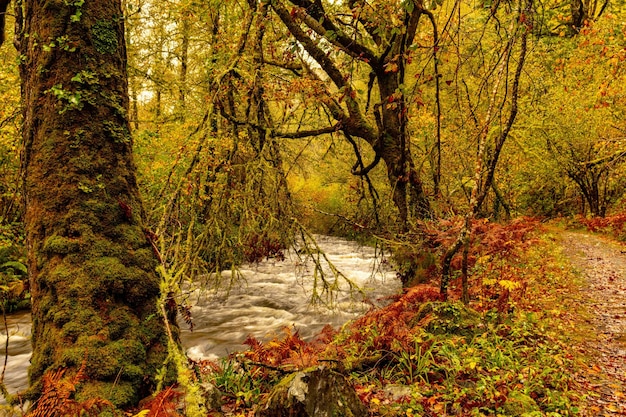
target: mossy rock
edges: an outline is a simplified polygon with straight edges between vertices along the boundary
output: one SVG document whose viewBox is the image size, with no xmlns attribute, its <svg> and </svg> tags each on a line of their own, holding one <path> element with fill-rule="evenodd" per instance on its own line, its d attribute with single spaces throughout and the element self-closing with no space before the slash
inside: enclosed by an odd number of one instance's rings
<svg viewBox="0 0 626 417">
<path fill-rule="evenodd" d="M 275 387 L 266 401 L 255 414 L 260 417 L 364 417 L 369 415 L 368 411 L 359 399 L 354 389 L 345 376 L 328 368 L 320 366 L 292 374 L 282 379 Z"/>
<path fill-rule="evenodd" d="M 520 416 L 529 417 L 535 415 L 539 416 L 542 415 L 539 407 L 535 401 L 529 396 L 518 391 L 513 391 L 508 394 L 507 399 L 502 408 L 504 412 L 507 416 Z"/>
<path fill-rule="evenodd" d="M 400 247 L 393 250 L 392 263 L 402 283 L 403 288 L 409 288 L 421 284 L 427 283 L 431 277 L 433 268 L 435 268 L 437 261 L 433 253 L 427 250 L 418 251 L 413 248 L 408 248 Z"/>
<path fill-rule="evenodd" d="M 445 334 L 458 335 L 468 337 L 472 337 L 477 334 L 484 332 L 485 326 L 479 313 L 467 307 L 460 303 L 438 302 L 426 302 L 421 306 L 418 313 L 411 323 L 414 326 L 421 324 L 425 326 L 425 330 L 433 334 Z"/>
</svg>

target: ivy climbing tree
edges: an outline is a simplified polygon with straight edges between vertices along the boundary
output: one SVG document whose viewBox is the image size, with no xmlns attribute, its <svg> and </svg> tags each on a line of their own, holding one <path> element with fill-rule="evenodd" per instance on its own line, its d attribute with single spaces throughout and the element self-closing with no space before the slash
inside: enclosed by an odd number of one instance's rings
<svg viewBox="0 0 626 417">
<path fill-rule="evenodd" d="M 153 235 L 143 226 L 144 212 L 138 189 L 127 116 L 128 106 L 124 21 L 120 0 L 56 0 L 44 2 L 25 0 L 16 7 L 16 45 L 23 58 L 20 70 L 22 82 L 23 116 L 25 217 L 32 302 L 33 331 L 32 335 L 33 353 L 29 372 L 30 384 L 28 395 L 32 401 L 40 398 L 46 378 L 61 369 L 76 385 L 75 401 L 105 399 L 118 408 L 135 404 L 157 386 L 156 375 L 166 359 L 168 339 L 165 322 L 157 307 L 160 291 L 159 279 L 155 272 L 158 255 L 151 240 Z"/>
</svg>

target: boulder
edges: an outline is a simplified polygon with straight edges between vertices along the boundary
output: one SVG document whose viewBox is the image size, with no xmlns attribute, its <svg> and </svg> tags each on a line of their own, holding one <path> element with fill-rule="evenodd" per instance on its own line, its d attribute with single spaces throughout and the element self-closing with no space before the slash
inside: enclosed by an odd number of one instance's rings
<svg viewBox="0 0 626 417">
<path fill-rule="evenodd" d="M 537 413 L 540 414 L 540 409 L 536 402 L 528 395 L 518 391 L 513 391 L 508 394 L 507 399 L 502 408 L 508 416 L 525 416 L 529 414 Z"/>
<path fill-rule="evenodd" d="M 470 338 L 477 334 L 484 332 L 485 326 L 479 313 L 467 307 L 460 303 L 438 302 L 433 301 L 422 304 L 419 309 L 418 313 L 411 323 L 412 326 L 421 325 L 429 332 L 435 334 L 447 334 L 458 335 Z"/>
<path fill-rule="evenodd" d="M 319 366 L 307 370 L 294 373 L 287 376 L 280 381 L 272 391 L 266 402 L 262 404 L 256 414 L 259 417 L 365 417 L 369 415 L 368 411 L 359 399 L 353 387 L 345 376 L 333 370 L 323 366 Z"/>
<path fill-rule="evenodd" d="M 208 382 L 203 382 L 205 383 L 200 384 L 200 388 L 201 394 L 204 400 L 204 406 L 209 410 L 220 410 L 222 403 L 221 398 L 222 394 L 216 386 Z"/>
</svg>

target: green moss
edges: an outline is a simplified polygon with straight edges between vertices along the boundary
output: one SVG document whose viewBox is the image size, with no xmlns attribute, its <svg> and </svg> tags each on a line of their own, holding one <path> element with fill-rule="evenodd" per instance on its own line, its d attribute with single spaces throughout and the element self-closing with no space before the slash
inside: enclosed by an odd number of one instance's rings
<svg viewBox="0 0 626 417">
<path fill-rule="evenodd" d="M 163 324 L 161 316 L 156 314 L 151 314 L 143 319 L 139 334 L 137 335 L 139 339 L 145 344 L 149 344 L 154 339 L 157 334 L 162 334 L 162 328 Z"/>
<path fill-rule="evenodd" d="M 81 202 L 82 209 L 87 210 L 85 211 L 93 213 L 100 217 L 104 217 L 114 209 L 113 204 L 108 203 L 106 200 L 102 199 L 92 198 L 93 199 L 88 199 Z"/>
<path fill-rule="evenodd" d="M 122 339 L 106 345 L 100 352 L 105 358 L 117 358 L 117 368 L 116 372 L 124 379 L 129 381 L 140 382 L 144 376 L 144 371 L 142 367 L 146 360 L 146 352 L 144 346 L 136 340 Z"/>
<path fill-rule="evenodd" d="M 107 106 L 114 110 L 117 115 L 125 118 L 127 117 L 127 113 L 120 96 L 113 93 L 109 93 L 101 92 L 100 95 L 105 101 Z"/>
<path fill-rule="evenodd" d="M 111 312 L 107 326 L 111 339 L 119 339 L 125 336 L 126 332 L 130 332 L 129 337 L 137 337 L 136 329 L 139 323 L 138 321 L 132 312 L 128 307 L 120 306 Z"/>
<path fill-rule="evenodd" d="M 64 325 L 60 334 L 63 338 L 67 339 L 69 342 L 73 342 L 77 340 L 77 339 L 84 330 L 81 325 L 70 321 Z"/>
<path fill-rule="evenodd" d="M 102 220 L 93 213 L 78 209 L 70 208 L 65 216 L 61 220 L 59 223 L 59 227 L 68 232 L 66 233 L 76 236 L 83 236 L 86 238 L 85 234 L 91 233 L 92 228 L 97 230 L 100 226 L 101 228 Z M 77 191 L 78 190 L 77 185 L 75 185 Z"/>
<path fill-rule="evenodd" d="M 39 307 L 42 317 L 45 317 L 52 308 L 53 310 L 56 305 L 56 299 L 50 294 L 46 293 L 45 295 L 41 295 L 38 301 Z"/>
<path fill-rule="evenodd" d="M 112 292 L 112 294 L 120 294 L 124 292 L 129 283 L 135 284 L 141 282 L 145 272 L 135 267 L 127 267 L 121 262 L 119 258 L 113 257 L 101 257 L 99 258 L 90 260 L 84 263 L 84 267 L 88 274 L 94 276 L 98 276 L 99 285 L 104 287 L 104 289 Z"/>
<path fill-rule="evenodd" d="M 81 244 L 80 240 L 73 238 L 69 238 L 61 236 L 55 234 L 47 238 L 44 243 L 43 251 L 49 254 L 67 254 L 75 252 L 79 252 L 81 248 Z"/>
<path fill-rule="evenodd" d="M 85 274 L 81 274 L 76 277 L 69 287 L 68 292 L 68 296 L 76 298 L 91 298 L 98 297 L 105 293 L 105 289 L 100 287 L 101 286 L 97 279 Z"/>
<path fill-rule="evenodd" d="M 88 260 L 84 262 L 83 267 L 86 273 L 86 277 L 77 279 L 73 284 L 73 288 L 81 293 L 87 294 L 91 291 L 95 290 L 94 286 L 100 287 L 97 292 L 104 293 L 108 293 L 112 295 L 124 295 L 124 298 L 137 301 L 141 300 L 150 295 L 154 295 L 158 294 L 159 282 L 155 274 L 146 272 L 145 270 L 135 266 L 126 266 L 119 257 L 104 256 L 97 258 Z"/>
<path fill-rule="evenodd" d="M 134 251 L 133 258 L 133 264 L 139 267 L 144 268 L 148 268 L 152 271 L 156 266 L 156 258 L 151 248 L 145 248 Z"/>
<path fill-rule="evenodd" d="M 93 43 L 96 50 L 102 54 L 111 54 L 115 53 L 118 47 L 118 38 L 116 24 L 110 20 L 99 20 L 92 26 L 91 31 Z"/>
<path fill-rule="evenodd" d="M 133 249 L 137 249 L 146 246 L 146 238 L 140 226 L 133 225 L 123 224 L 115 227 L 115 231 L 120 237 L 122 242 L 128 246 Z"/>
<path fill-rule="evenodd" d="M 114 406 L 121 409 L 137 403 L 139 399 L 136 390 L 131 382 L 124 381 L 108 382 L 89 381 L 81 385 L 81 389 L 76 395 L 76 400 L 80 402 L 95 398 L 105 398 L 112 402 Z"/>
<path fill-rule="evenodd" d="M 61 327 L 70 322 L 74 316 L 74 312 L 79 308 L 77 304 L 72 298 L 66 298 L 59 301 L 55 307 L 51 310 L 52 320 L 56 326 Z"/>
<path fill-rule="evenodd" d="M 42 375 L 48 367 L 52 366 L 53 362 L 54 354 L 54 348 L 53 343 L 57 342 L 51 339 L 53 338 L 48 339 L 44 335 L 39 342 L 40 347 L 36 353 L 34 350 L 31 360 L 31 365 L 29 368 L 29 376 L 36 375 Z"/>
<path fill-rule="evenodd" d="M 131 300 L 136 299 L 143 299 L 158 296 L 159 292 L 159 280 L 154 272 L 146 274 L 142 270 L 144 277 L 141 281 L 136 281 L 132 287 L 128 289 L 127 298 Z"/>
<path fill-rule="evenodd" d="M 91 241 L 91 247 L 88 252 L 89 252 L 89 258 L 93 259 L 97 258 L 108 257 L 120 258 L 124 254 L 124 250 L 118 245 L 112 244 L 110 240 L 100 237 L 94 237 Z"/>
<path fill-rule="evenodd" d="M 503 407 L 502 407 L 507 416 L 526 416 L 531 413 L 539 413 L 536 415 L 543 415 L 540 410 L 536 402 L 529 396 L 518 391 L 512 391 L 507 395 L 507 399 Z"/>
<path fill-rule="evenodd" d="M 68 282 L 74 277 L 76 273 L 75 269 L 68 266 L 64 263 L 57 265 L 46 275 L 42 276 L 41 277 L 47 285 L 61 285 Z"/>
<path fill-rule="evenodd" d="M 83 177 L 81 181 L 79 181 L 78 185 L 78 189 L 84 193 L 87 194 L 97 193 L 99 191 L 106 190 L 106 185 L 103 181 L 102 174 L 96 174 L 95 178 L 91 178 Z M 97 212 L 92 212 L 88 209 L 82 211 L 92 214 L 97 215 Z"/>
<path fill-rule="evenodd" d="M 464 336 L 470 338 L 476 334 L 484 331 L 484 326 L 481 315 L 477 312 L 467 307 L 460 303 L 436 302 L 427 302 L 421 306 L 417 315 L 411 324 L 415 325 L 428 315 L 435 317 L 426 327 L 427 331 L 434 334 L 451 334 Z"/>
<path fill-rule="evenodd" d="M 68 160 L 68 165 L 76 168 L 77 172 L 86 173 L 90 172 L 92 169 L 92 164 L 93 160 L 89 156 L 89 155 L 84 152 L 84 147 L 81 147 L 77 154 L 73 153 L 76 155 Z M 76 178 L 72 175 L 71 177 Z M 70 175 L 67 176 L 70 177 Z"/>
<path fill-rule="evenodd" d="M 71 348 L 65 350 L 61 365 L 66 366 L 78 366 L 85 360 L 87 373 L 89 378 L 102 381 L 115 379 L 140 383 L 145 375 L 144 364 L 146 360 L 146 352 L 144 346 L 137 340 L 123 339 L 111 342 L 104 334 L 95 336 L 80 336 Z"/>
</svg>

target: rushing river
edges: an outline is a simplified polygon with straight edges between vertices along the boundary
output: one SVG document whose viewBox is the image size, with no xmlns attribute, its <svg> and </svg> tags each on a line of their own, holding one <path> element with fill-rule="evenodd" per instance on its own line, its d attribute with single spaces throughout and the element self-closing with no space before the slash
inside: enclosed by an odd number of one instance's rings
<svg viewBox="0 0 626 417">
<path fill-rule="evenodd" d="M 272 259 L 256 264 L 243 266 L 239 271 L 243 278 L 227 297 L 223 293 L 197 289 L 190 292 L 189 297 L 194 328 L 190 332 L 185 323 L 181 323 L 183 345 L 192 359 L 216 359 L 243 348 L 242 343 L 250 334 L 262 340 L 279 335 L 285 326 L 297 329 L 304 340 L 312 337 L 328 324 L 337 327 L 363 313 L 389 296 L 399 292 L 400 284 L 394 273 L 381 263 L 373 248 L 361 246 L 353 242 L 331 237 L 317 236 L 319 246 L 331 262 L 339 271 L 365 291 L 365 296 L 349 292 L 347 284 L 340 278 L 342 290 L 337 293 L 333 308 L 310 305 L 315 267 L 310 258 L 291 252 L 286 253 L 286 259 L 282 261 Z M 30 360 L 30 314 L 18 313 L 7 318 L 9 337 L 8 357 L 5 350 L 7 332 L 3 325 L 0 331 L 0 360 L 8 358 L 4 379 L 7 389 L 12 393 L 25 388 L 27 384 L 26 370 Z M 327 279 L 335 280 L 329 266 L 323 263 Z M 228 280 L 230 272 L 223 272 L 223 278 Z"/>
</svg>

